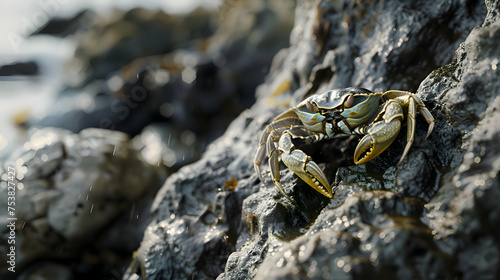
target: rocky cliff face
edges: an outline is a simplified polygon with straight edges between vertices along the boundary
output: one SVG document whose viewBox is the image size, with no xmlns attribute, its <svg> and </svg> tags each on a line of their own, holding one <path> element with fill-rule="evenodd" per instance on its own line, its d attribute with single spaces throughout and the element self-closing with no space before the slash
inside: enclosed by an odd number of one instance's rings
<svg viewBox="0 0 500 280">
<path fill-rule="evenodd" d="M 295 24 L 290 36 L 291 46 L 276 55 L 266 82 L 258 88 L 256 104 L 235 119 L 222 137 L 211 144 L 201 160 L 184 167 L 169 177 L 157 195 L 152 208 L 153 221 L 147 229 L 141 245 L 124 279 L 329 279 L 336 278 L 433 279 L 438 278 L 491 279 L 500 277 L 499 263 L 500 218 L 498 173 L 500 169 L 500 83 L 499 74 L 500 40 L 499 1 L 461 1 L 397 1 L 331 1 L 303 0 L 297 4 Z M 359 139 L 353 138 L 319 143 L 309 151 L 334 185 L 334 197 L 328 199 L 315 192 L 286 168 L 281 168 L 282 183 L 287 193 L 297 201 L 298 207 L 291 207 L 277 191 L 270 179 L 268 169 L 263 164 L 264 182 L 260 181 L 252 166 L 259 133 L 277 114 L 298 103 L 303 97 L 330 89 L 350 86 L 364 87 L 377 91 L 398 89 L 416 92 L 437 120 L 434 131 L 427 141 L 422 142 L 428 126 L 418 114 L 416 141 L 403 163 L 397 165 L 406 140 L 403 132 L 387 151 L 371 162 L 357 166 L 352 166 L 352 152 Z"/>
</svg>

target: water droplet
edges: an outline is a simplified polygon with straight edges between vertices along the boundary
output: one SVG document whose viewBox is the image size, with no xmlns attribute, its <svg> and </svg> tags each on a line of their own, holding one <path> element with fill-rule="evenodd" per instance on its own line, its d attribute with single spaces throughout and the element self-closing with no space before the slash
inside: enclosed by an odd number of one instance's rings
<svg viewBox="0 0 500 280">
<path fill-rule="evenodd" d="M 279 268 L 281 268 L 283 265 L 285 260 L 283 259 L 285 258 L 279 258 L 281 259 L 277 262 L 276 266 Z"/>
<path fill-rule="evenodd" d="M 299 257 L 301 257 L 305 255 L 304 250 L 305 252 L 305 248 L 306 249 L 304 245 L 301 245 L 299 249 L 299 254 L 298 252 Z"/>
<path fill-rule="evenodd" d="M 196 79 L 196 72 L 193 68 L 189 67 L 187 67 L 181 72 L 182 79 L 185 83 L 190 84 Z"/>
<path fill-rule="evenodd" d="M 403 39 L 401 38 L 400 38 L 397 44 L 398 48 L 399 46 L 400 48 L 403 43 Z"/>
<path fill-rule="evenodd" d="M 492 59 L 491 66 L 492 70 L 497 70 L 497 66 L 499 61 L 497 60 L 499 59 L 494 59 L 493 61 Z"/>
<path fill-rule="evenodd" d="M 311 264 L 308 271 L 307 275 L 309 278 L 313 278 L 315 274 L 315 273 L 317 270 L 317 261 L 313 260 L 311 263 Z"/>
<path fill-rule="evenodd" d="M 362 246 L 362 250 L 366 251 L 370 251 L 372 247 L 372 245 L 368 243 L 369 244 L 363 244 Z"/>
</svg>

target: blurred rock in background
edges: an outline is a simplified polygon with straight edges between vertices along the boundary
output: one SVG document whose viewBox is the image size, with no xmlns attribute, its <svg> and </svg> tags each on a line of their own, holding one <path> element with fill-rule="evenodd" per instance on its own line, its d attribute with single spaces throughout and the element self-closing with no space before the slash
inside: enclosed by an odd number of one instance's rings
<svg viewBox="0 0 500 280">
<path fill-rule="evenodd" d="M 92 10 L 85 9 L 72 16 L 68 17 L 61 17 L 56 15 L 55 17 L 50 19 L 45 25 L 41 27 L 37 30 L 33 32 L 30 36 L 43 35 L 47 35 L 59 37 L 63 37 L 70 36 L 78 32 L 87 31 L 91 25 L 98 15 Z"/>
<path fill-rule="evenodd" d="M 120 132 L 90 128 L 75 134 L 63 129 L 46 128 L 39 130 L 32 130 L 29 139 L 22 148 L 13 153 L 7 161 L 14 164 L 2 166 L 2 174 L 7 174 L 7 170 L 16 170 L 14 185 L 18 188 L 16 192 L 14 210 L 16 221 L 16 249 L 15 268 L 17 273 L 26 279 L 41 277 L 38 273 L 43 267 L 50 266 L 51 273 L 64 275 L 98 275 L 110 277 L 129 262 L 130 255 L 141 239 L 142 234 L 151 218 L 148 212 L 152 198 L 165 178 L 165 174 L 160 168 L 151 166 L 141 158 L 140 152 L 134 149 L 127 136 Z M 1 220 L 2 226 L 0 243 L 2 280 L 15 276 L 7 270 L 6 253 L 12 244 L 6 244 L 11 231 L 7 228 L 8 212 L 2 211 Z M 7 197 L 6 178 L 2 178 L 1 197 Z M 1 209 L 7 209 L 7 199 L 0 201 Z"/>
<path fill-rule="evenodd" d="M 287 45 L 293 18 L 289 15 L 293 8 L 292 3 L 283 6 L 261 2 L 248 3 L 243 6 L 226 7 L 223 14 L 198 9 L 185 16 L 171 16 L 164 13 L 138 9 L 127 12 L 117 12 L 105 18 L 95 18 L 91 26 L 80 32 L 74 32 L 75 39 L 78 43 L 75 57 L 70 63 L 69 73 L 76 72 L 67 79 L 77 84 L 64 90 L 43 116 L 30 119 L 25 123 L 25 127 L 39 127 L 56 126 L 78 132 L 84 128 L 95 127 L 121 131 L 138 138 L 137 143 L 142 142 L 141 131 L 151 124 L 147 131 L 160 137 L 164 151 L 171 149 L 176 151 L 174 159 L 157 162 L 175 170 L 184 165 L 198 159 L 208 144 L 223 133 L 229 122 L 243 110 L 253 104 L 255 87 L 262 83 L 276 52 Z M 171 158 L 171 154 L 160 157 Z"/>
</svg>

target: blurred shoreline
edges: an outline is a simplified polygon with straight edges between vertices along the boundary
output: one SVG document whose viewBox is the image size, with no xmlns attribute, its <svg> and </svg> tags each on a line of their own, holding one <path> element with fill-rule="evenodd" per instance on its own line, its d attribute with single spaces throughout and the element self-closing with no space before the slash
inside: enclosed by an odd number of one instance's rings
<svg viewBox="0 0 500 280">
<path fill-rule="evenodd" d="M 200 0 L 178 1 L 165 1 L 153 0 L 137 2 L 128 0 L 117 3 L 109 1 L 80 1 L 52 0 L 43 2 L 30 0 L 23 5 L 6 2 L 0 3 L 0 34 L 3 39 L 0 42 L 0 66 L 7 65 L 18 62 L 35 62 L 38 66 L 38 74 L 27 76 L 22 75 L 0 76 L 0 160 L 5 160 L 18 146 L 24 142 L 25 134 L 22 128 L 16 126 L 16 122 L 21 121 L 29 116 L 35 117 L 43 115 L 48 106 L 55 101 L 58 93 L 65 88 L 63 73 L 65 63 L 74 56 L 76 46 L 71 38 L 61 38 L 45 35 L 29 36 L 42 28 L 54 18 L 71 18 L 83 10 L 90 10 L 101 15 L 109 14 L 116 10 L 129 10 L 135 8 L 143 8 L 153 10 L 161 10 L 168 14 L 185 14 L 199 7 L 215 10 L 221 3 L 217 0 L 204 1 Z"/>
</svg>

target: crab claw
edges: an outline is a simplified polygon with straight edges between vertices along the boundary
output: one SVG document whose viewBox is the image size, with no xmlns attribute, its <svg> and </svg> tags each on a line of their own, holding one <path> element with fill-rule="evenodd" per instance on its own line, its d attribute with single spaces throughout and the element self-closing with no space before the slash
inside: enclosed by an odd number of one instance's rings
<svg viewBox="0 0 500 280">
<path fill-rule="evenodd" d="M 285 153 L 282 154 L 282 161 L 304 181 L 318 192 L 325 196 L 329 198 L 333 198 L 331 187 L 326 177 L 323 172 L 315 162 L 308 156 L 302 151 L 297 149 L 290 152 L 289 154 Z"/>
<path fill-rule="evenodd" d="M 400 130 L 401 126 L 401 121 L 398 119 L 396 119 L 388 123 L 383 121 L 377 122 L 371 125 L 368 129 L 368 134 L 364 136 L 358 144 L 354 153 L 354 160 L 355 164 L 361 164 L 369 161 L 373 159 L 382 153 L 386 149 L 390 146 L 397 136 Z"/>
</svg>

